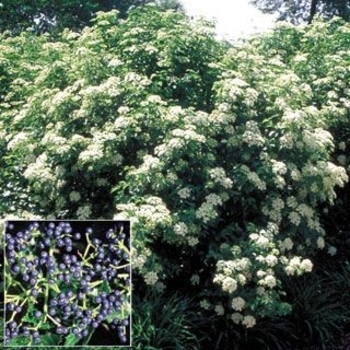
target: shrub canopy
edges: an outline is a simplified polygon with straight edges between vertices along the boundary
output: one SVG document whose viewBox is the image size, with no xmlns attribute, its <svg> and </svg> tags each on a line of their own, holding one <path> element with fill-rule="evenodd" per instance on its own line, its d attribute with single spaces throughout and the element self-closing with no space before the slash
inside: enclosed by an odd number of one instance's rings
<svg viewBox="0 0 350 350">
<path fill-rule="evenodd" d="M 1 201 L 0 208 L 2 216 L 83 219 L 133 218 L 133 266 L 142 283 L 158 290 L 175 288 L 197 293 L 202 308 L 249 327 L 254 326 L 257 317 L 280 315 L 290 312 L 290 305 L 284 302 L 283 276 L 299 275 L 313 270 L 312 257 L 317 250 L 331 248 L 326 241 L 326 233 L 320 221 L 320 205 L 332 204 L 336 197 L 335 188 L 345 186 L 348 160 L 346 155 L 349 108 L 349 50 L 350 26 L 337 19 L 298 28 L 282 23 L 271 33 L 236 46 L 217 41 L 212 24 L 202 21 L 191 21 L 181 14 L 170 11 L 163 13 L 151 6 L 132 11 L 127 20 L 119 20 L 116 11 L 98 14 L 93 27 L 87 28 L 80 34 L 66 30 L 56 42 L 27 32 L 12 38 L 2 37 L 0 56 L 1 81 L 0 102 Z"/>
</svg>

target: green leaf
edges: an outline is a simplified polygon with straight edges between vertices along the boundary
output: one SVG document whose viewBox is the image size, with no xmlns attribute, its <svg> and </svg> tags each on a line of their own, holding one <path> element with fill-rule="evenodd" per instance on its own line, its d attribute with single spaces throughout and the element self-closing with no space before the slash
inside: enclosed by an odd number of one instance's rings
<svg viewBox="0 0 350 350">
<path fill-rule="evenodd" d="M 72 345 L 70 346 L 76 345 L 79 341 L 80 339 L 73 334 L 69 334 L 65 339 L 65 341 L 64 345 L 67 346 Z"/>
<path fill-rule="evenodd" d="M 107 292 L 105 293 L 109 293 L 111 292 L 111 288 L 110 288 L 108 283 L 107 281 L 103 281 L 102 288 L 101 286 L 102 291 Z"/>
<path fill-rule="evenodd" d="M 22 321 L 32 324 L 36 325 L 38 322 L 37 318 L 36 318 L 30 315 L 34 315 L 34 314 L 36 310 L 35 306 L 33 304 L 29 304 L 28 309 L 26 314 L 22 319 Z"/>
<path fill-rule="evenodd" d="M 17 336 L 19 337 L 12 338 L 10 342 L 9 341 L 8 346 L 21 346 L 28 345 L 30 340 L 29 339 L 28 337 L 21 336 Z"/>
<path fill-rule="evenodd" d="M 61 337 L 58 335 L 50 333 L 47 334 L 41 337 L 40 345 L 59 345 L 60 343 Z"/>
</svg>

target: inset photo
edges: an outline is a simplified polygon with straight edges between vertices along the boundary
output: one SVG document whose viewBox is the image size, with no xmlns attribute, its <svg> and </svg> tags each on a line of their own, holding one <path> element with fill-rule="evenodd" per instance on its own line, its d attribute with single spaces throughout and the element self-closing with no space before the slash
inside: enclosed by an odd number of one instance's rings
<svg viewBox="0 0 350 350">
<path fill-rule="evenodd" d="M 131 234 L 129 221 L 77 221 L 73 220 L 47 221 L 24 221 L 15 220 L 5 222 L 5 251 L 4 258 L 5 280 L 4 287 L 5 323 L 4 346 L 37 346 L 131 346 L 131 277 L 130 246 Z"/>
</svg>

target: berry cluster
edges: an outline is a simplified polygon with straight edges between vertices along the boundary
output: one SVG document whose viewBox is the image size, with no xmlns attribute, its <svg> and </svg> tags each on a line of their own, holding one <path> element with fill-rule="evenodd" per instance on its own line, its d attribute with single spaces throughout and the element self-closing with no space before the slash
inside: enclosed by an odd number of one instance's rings
<svg viewBox="0 0 350 350">
<path fill-rule="evenodd" d="M 130 223 L 110 221 L 84 222 L 52 222 L 38 221 L 34 222 L 14 221 L 6 223 L 5 244 L 5 284 L 6 296 L 5 303 L 6 317 L 5 340 L 10 345 L 29 345 L 34 344 L 45 345 L 47 335 L 51 334 L 51 340 L 56 339 L 55 345 L 78 345 L 94 343 L 98 344 L 98 331 L 110 331 L 110 345 L 128 344 L 130 340 L 130 296 L 131 292 L 130 245 Z"/>
</svg>

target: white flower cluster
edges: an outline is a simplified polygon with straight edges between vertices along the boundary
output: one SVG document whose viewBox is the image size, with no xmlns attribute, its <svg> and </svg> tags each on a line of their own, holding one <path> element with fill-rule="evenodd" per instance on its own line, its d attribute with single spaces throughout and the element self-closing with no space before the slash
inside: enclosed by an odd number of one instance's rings
<svg viewBox="0 0 350 350">
<path fill-rule="evenodd" d="M 206 309 L 204 310 L 209 310 L 210 308 L 210 304 L 208 300 L 204 299 L 205 300 L 200 301 L 200 303 L 199 303 L 201 308 Z"/>
<path fill-rule="evenodd" d="M 314 150 L 327 147 L 332 148 L 334 147 L 333 138 L 331 134 L 327 131 L 323 129 L 319 128 L 315 128 L 313 131 L 305 129 L 303 133 L 303 142 L 305 146 L 306 147 L 310 150 Z"/>
<path fill-rule="evenodd" d="M 133 203 L 125 204 L 118 204 L 116 208 L 120 211 L 119 216 L 127 218 L 132 217 L 137 221 L 142 221 L 146 225 L 148 229 L 154 229 L 156 225 L 160 224 L 164 224 L 166 222 L 170 223 L 172 221 L 171 219 L 170 212 L 161 198 L 152 196 L 145 198 L 145 203 L 137 205 Z"/>
<path fill-rule="evenodd" d="M 243 325 L 248 328 L 251 328 L 256 325 L 256 320 L 253 316 L 249 315 L 247 315 L 243 317 L 242 323 Z"/>
<path fill-rule="evenodd" d="M 270 205 L 267 205 L 267 204 L 262 207 L 262 211 L 265 215 L 269 217 L 269 220 L 273 221 L 274 223 L 278 224 L 281 222 L 282 218 L 282 210 L 284 209 L 285 205 L 285 204 L 282 198 L 278 197 L 271 198 Z"/>
<path fill-rule="evenodd" d="M 88 146 L 87 149 L 80 153 L 79 158 L 79 159 L 82 163 L 91 162 L 97 161 L 103 158 L 104 154 L 103 149 L 103 144 L 101 143 L 93 143 Z"/>
<path fill-rule="evenodd" d="M 225 188 L 227 189 L 232 188 L 233 182 L 230 178 L 227 177 L 224 169 L 220 167 L 218 167 L 211 169 L 209 172 L 211 179 L 215 182 L 221 185 Z"/>
<path fill-rule="evenodd" d="M 279 138 L 281 147 L 288 149 L 292 149 L 294 144 L 294 138 L 292 134 L 288 132 L 287 132 L 282 136 Z"/>
<path fill-rule="evenodd" d="M 158 280 L 158 276 L 155 272 L 151 271 L 147 273 L 144 276 L 144 280 L 147 285 L 155 285 Z"/>
<path fill-rule="evenodd" d="M 71 96 L 69 90 L 65 89 L 67 90 L 59 91 L 53 96 L 53 97 L 50 102 L 50 104 L 52 111 L 55 111 L 55 107 L 56 108 L 66 101 L 66 99 L 70 98 Z"/>
<path fill-rule="evenodd" d="M 115 126 L 116 131 L 118 131 L 118 129 L 126 129 L 129 127 L 133 127 L 132 123 L 133 124 L 134 123 L 133 119 L 127 117 L 122 115 L 119 116 L 119 117 L 115 119 L 114 124 L 114 128 Z M 119 112 L 119 109 L 118 110 Z"/>
<path fill-rule="evenodd" d="M 83 220 L 89 219 L 92 213 L 91 207 L 90 205 L 86 205 L 82 207 L 79 207 L 76 213 L 78 219 Z"/>
<path fill-rule="evenodd" d="M 344 151 L 346 150 L 346 143 L 342 141 L 342 143 L 341 141 L 338 145 L 339 150 Z"/>
<path fill-rule="evenodd" d="M 270 242 L 270 239 L 263 234 L 259 233 L 253 233 L 249 235 L 249 238 L 254 241 L 259 246 L 263 248 L 268 246 Z"/>
<path fill-rule="evenodd" d="M 175 173 L 171 172 L 169 172 L 166 177 L 167 181 L 168 181 L 172 184 L 176 183 L 176 182 L 178 179 L 177 175 Z"/>
<path fill-rule="evenodd" d="M 287 251 L 285 250 L 290 250 L 292 249 L 294 244 L 292 240 L 288 237 L 286 238 L 282 241 L 279 242 L 279 246 L 282 252 Z"/>
<path fill-rule="evenodd" d="M 203 111 L 197 111 L 193 114 L 191 114 L 186 117 L 185 120 L 188 124 L 193 124 L 197 126 L 202 126 L 206 127 L 210 125 L 212 123 L 211 116 L 207 115 L 209 114 Z"/>
<path fill-rule="evenodd" d="M 222 281 L 222 290 L 229 293 L 233 293 L 237 288 L 237 281 L 230 277 L 225 277 Z M 216 280 L 213 281 L 216 282 Z"/>
<path fill-rule="evenodd" d="M 55 176 L 52 168 L 48 163 L 48 159 L 47 155 L 44 153 L 39 156 L 36 159 L 35 163 L 31 163 L 29 164 L 24 172 L 24 177 L 30 180 L 35 180 L 40 179 L 40 181 L 54 182 L 56 177 Z"/>
<path fill-rule="evenodd" d="M 81 198 L 81 197 L 80 193 L 76 191 L 72 191 L 71 193 L 70 191 L 69 198 L 71 202 L 78 202 Z"/>
<path fill-rule="evenodd" d="M 223 80 L 221 83 L 222 92 L 226 99 L 230 101 L 231 102 L 235 102 L 240 95 L 241 97 L 244 93 L 244 88 L 248 86 L 248 83 L 247 83 L 241 79 L 237 78 L 230 78 Z"/>
<path fill-rule="evenodd" d="M 274 276 L 271 274 L 267 274 L 263 277 L 265 278 L 260 279 L 258 283 L 260 284 L 258 285 L 265 286 L 270 288 L 274 288 L 276 286 L 277 282 L 275 276 Z"/>
<path fill-rule="evenodd" d="M 225 314 L 225 310 L 224 307 L 220 304 L 219 304 L 215 306 L 214 310 L 218 316 L 221 316 Z"/>
<path fill-rule="evenodd" d="M 345 169 L 330 162 L 318 162 L 317 165 L 319 167 L 323 170 L 323 181 L 324 191 L 329 194 L 329 196 L 331 199 L 335 197 L 335 194 L 333 189 L 335 186 L 344 187 L 345 184 L 348 180 L 348 176 Z"/>
<path fill-rule="evenodd" d="M 288 217 L 291 223 L 292 223 L 296 226 L 300 226 L 299 225 L 301 221 L 301 218 L 299 214 L 296 212 L 294 211 L 289 213 Z"/>
<path fill-rule="evenodd" d="M 172 131 L 172 135 L 175 137 L 180 138 L 186 140 L 191 140 L 203 143 L 206 141 L 206 137 L 203 135 L 201 135 L 194 131 L 193 128 L 190 128 L 185 130 L 181 129 L 176 129 Z"/>
<path fill-rule="evenodd" d="M 19 147 L 20 147 L 28 141 L 31 135 L 32 134 L 30 134 L 26 132 L 19 132 L 14 135 L 12 139 L 8 142 L 7 147 L 9 150 L 13 150 Z"/>
<path fill-rule="evenodd" d="M 319 236 L 317 239 L 317 243 L 316 241 L 317 246 L 319 249 L 323 249 L 325 246 L 325 242 L 323 237 Z"/>
<path fill-rule="evenodd" d="M 194 246 L 198 244 L 199 242 L 198 238 L 196 237 L 187 237 L 188 244 L 191 246 Z"/>
<path fill-rule="evenodd" d="M 257 122 L 251 120 L 246 122 L 246 129 L 243 135 L 243 141 L 249 145 L 250 146 L 256 146 L 260 147 L 263 146 L 265 141 L 261 134 L 259 127 Z"/>
<path fill-rule="evenodd" d="M 240 297 L 235 297 L 237 298 L 233 298 L 231 304 L 232 308 L 236 311 L 242 311 L 245 306 L 245 301 L 244 299 Z"/>
<path fill-rule="evenodd" d="M 305 259 L 301 260 L 301 258 L 297 256 L 296 256 L 291 259 L 285 268 L 285 271 L 287 275 L 291 275 L 300 274 L 306 272 L 311 272 L 313 268 L 313 264 L 312 263 L 309 259 Z"/>
<path fill-rule="evenodd" d="M 337 248 L 333 246 L 329 246 L 328 250 L 328 254 L 331 256 L 334 256 L 337 252 Z"/>
<path fill-rule="evenodd" d="M 299 124 L 307 117 L 306 113 L 302 110 L 295 110 L 287 109 L 282 117 L 282 123 L 289 125 L 292 124 Z"/>
<path fill-rule="evenodd" d="M 139 255 L 134 257 L 132 257 L 132 267 L 134 268 L 141 269 L 144 265 L 147 259 L 147 257 L 143 255 Z"/>
<path fill-rule="evenodd" d="M 188 233 L 188 229 L 187 225 L 183 222 L 180 222 L 174 225 L 174 231 L 176 235 L 184 236 Z"/>
<path fill-rule="evenodd" d="M 186 199 L 190 198 L 191 194 L 191 190 L 189 188 L 185 187 L 186 188 L 181 188 L 177 193 L 180 198 L 182 199 Z"/>
<path fill-rule="evenodd" d="M 280 161 L 272 160 L 271 159 L 272 166 L 272 170 L 274 174 L 279 175 L 283 175 L 287 173 L 287 167 L 285 163 Z"/>
<path fill-rule="evenodd" d="M 243 316 L 240 312 L 236 312 L 231 315 L 231 317 L 232 321 L 236 324 L 240 324 L 241 323 L 247 328 L 251 328 L 255 326 L 256 324 L 256 320 L 254 316 L 250 315 Z"/>
<path fill-rule="evenodd" d="M 344 168 L 336 165 L 332 163 L 323 161 L 318 161 L 316 164 L 308 163 L 302 168 L 302 176 L 309 179 L 315 179 L 314 183 L 310 186 L 311 191 L 317 194 L 320 200 L 328 200 L 332 202 L 336 195 L 334 190 L 335 186 L 343 187 L 346 182 L 348 181 L 348 177 Z M 304 216 L 306 216 L 310 219 L 311 218 L 310 209 L 309 214 L 305 213 Z M 318 180 L 322 178 L 322 181 Z M 314 223 L 310 223 L 311 225 Z"/>
<path fill-rule="evenodd" d="M 257 189 L 262 191 L 266 190 L 266 183 L 262 180 L 260 178 L 258 174 L 254 172 L 250 171 L 250 170 L 247 166 L 243 165 L 241 168 L 242 171 L 246 174 L 247 178 Z"/>
<path fill-rule="evenodd" d="M 218 214 L 215 209 L 214 207 L 220 205 L 223 203 L 221 197 L 213 193 L 206 196 L 206 201 L 200 206 L 196 212 L 196 216 L 198 219 L 202 219 L 204 223 L 208 222 L 212 219 L 216 218 Z"/>
<path fill-rule="evenodd" d="M 268 266 L 271 267 L 275 266 L 278 262 L 278 258 L 274 255 L 270 254 L 265 257 L 265 261 Z"/>
<path fill-rule="evenodd" d="M 151 156 L 152 155 L 145 155 L 143 159 L 143 163 L 137 170 L 137 172 L 146 173 L 150 170 L 153 169 L 157 169 L 160 164 L 160 162 L 159 158 Z"/>
<path fill-rule="evenodd" d="M 218 261 L 217 266 L 218 270 L 230 275 L 234 272 L 239 272 L 248 273 L 251 266 L 251 262 L 248 258 L 244 257 L 242 258 L 238 258 L 234 260 L 227 260 L 229 261 L 222 260 Z"/>
</svg>

